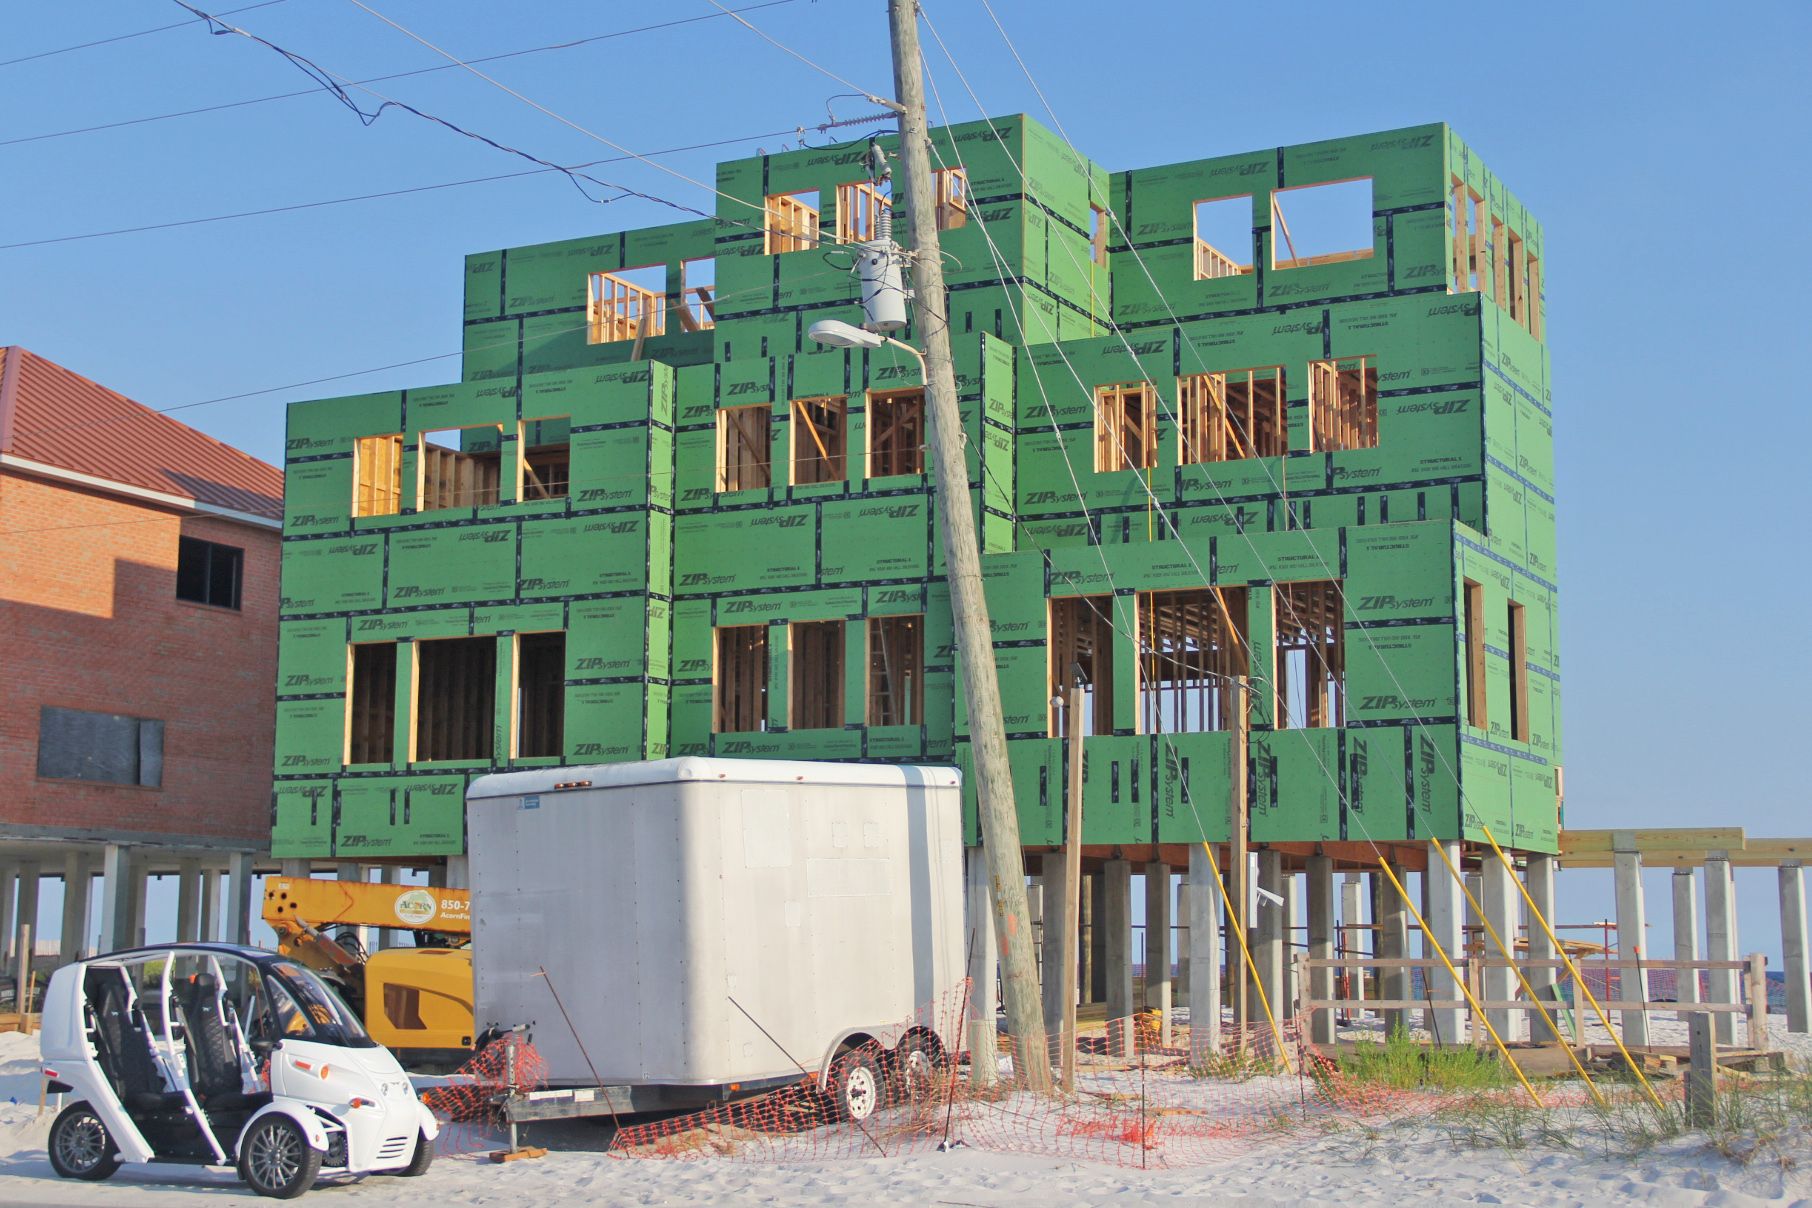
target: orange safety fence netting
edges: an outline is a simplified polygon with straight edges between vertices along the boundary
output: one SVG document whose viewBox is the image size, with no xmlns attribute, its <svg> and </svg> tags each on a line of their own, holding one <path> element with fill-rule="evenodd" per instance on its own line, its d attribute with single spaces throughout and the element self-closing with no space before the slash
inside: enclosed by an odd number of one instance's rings
<svg viewBox="0 0 1812 1208">
<path fill-rule="evenodd" d="M 467 1153 L 493 1149 L 500 1124 L 500 1101 L 509 1093 L 531 1094 L 547 1085 L 547 1065 L 532 1045 L 510 1034 L 489 1043 L 443 1082 L 421 1090 L 421 1099 L 443 1123 L 436 1147 L 442 1153 Z"/>
</svg>

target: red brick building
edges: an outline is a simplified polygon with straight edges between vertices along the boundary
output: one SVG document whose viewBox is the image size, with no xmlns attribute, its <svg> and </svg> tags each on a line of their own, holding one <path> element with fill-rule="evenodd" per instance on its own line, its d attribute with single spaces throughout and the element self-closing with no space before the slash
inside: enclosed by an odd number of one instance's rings
<svg viewBox="0 0 1812 1208">
<path fill-rule="evenodd" d="M 250 895 L 253 856 L 268 849 L 283 478 L 279 470 L 28 351 L 0 347 L 0 704 L 0 933 L 13 940 L 22 922 L 47 935 L 57 926 L 37 917 L 40 878 L 58 878 L 66 886 L 61 936 L 83 936 L 79 948 L 124 946 L 142 931 L 146 875 L 179 874 L 179 932 L 191 938 L 215 932 L 221 873 L 233 874 L 226 917 L 243 919 Z M 91 900 L 95 876 L 102 877 L 99 910 Z M 243 923 L 227 923 L 228 938 L 243 934 Z"/>
</svg>

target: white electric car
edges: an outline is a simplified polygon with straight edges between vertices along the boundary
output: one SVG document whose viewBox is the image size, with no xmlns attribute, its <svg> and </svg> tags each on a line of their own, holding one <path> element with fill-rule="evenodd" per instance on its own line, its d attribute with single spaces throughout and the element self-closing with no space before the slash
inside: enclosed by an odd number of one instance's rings
<svg viewBox="0 0 1812 1208">
<path fill-rule="evenodd" d="M 258 1194 L 289 1199 L 310 1188 L 320 1173 L 422 1175 L 432 1160 L 438 1125 L 392 1054 L 368 1036 L 358 1019 L 315 973 L 273 952 L 222 944 L 179 944 L 115 952 L 58 969 L 46 989 L 41 1028 L 42 1065 L 51 1091 L 74 1096 L 52 1124 L 49 1157 L 59 1176 L 104 1180 L 124 1162 L 232 1166 Z"/>
</svg>

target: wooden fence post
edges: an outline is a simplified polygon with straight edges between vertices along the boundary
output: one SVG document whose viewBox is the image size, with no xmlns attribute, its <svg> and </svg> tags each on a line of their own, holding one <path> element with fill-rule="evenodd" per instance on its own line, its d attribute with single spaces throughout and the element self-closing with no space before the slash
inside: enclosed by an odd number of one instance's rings
<svg viewBox="0 0 1812 1208">
<path fill-rule="evenodd" d="M 1685 1103 L 1686 1123 L 1690 1128 L 1709 1129 L 1715 1125 L 1715 1089 L 1717 1065 L 1711 1015 L 1703 1012 L 1692 1012 L 1687 1016 L 1689 1031 L 1689 1064 L 1685 1085 Z"/>
<path fill-rule="evenodd" d="M 1752 953 L 1748 958 L 1748 967 L 1746 971 L 1746 997 L 1749 1032 L 1749 1049 L 1759 1052 L 1766 1051 L 1768 1042 L 1766 959 L 1762 953 Z"/>
</svg>

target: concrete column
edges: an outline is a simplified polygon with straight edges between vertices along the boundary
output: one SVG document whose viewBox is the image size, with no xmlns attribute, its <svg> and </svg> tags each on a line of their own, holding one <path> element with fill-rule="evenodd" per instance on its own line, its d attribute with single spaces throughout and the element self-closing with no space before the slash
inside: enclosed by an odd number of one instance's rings
<svg viewBox="0 0 1812 1208">
<path fill-rule="evenodd" d="M 1698 892 L 1696 870 L 1689 867 L 1676 867 L 1672 879 L 1673 954 L 1675 961 L 1700 961 Z M 1683 1003 L 1701 1002 L 1700 976 L 1698 970 L 1678 970 L 1676 977 L 1676 1001 Z M 1690 1022 L 1695 1013 L 1683 1011 L 1676 1015 L 1681 1022 Z"/>
<path fill-rule="evenodd" d="M 1169 1046 L 1173 1029 L 1172 1008 L 1171 954 L 1172 888 L 1170 865 L 1161 861 L 1153 861 L 1145 866 L 1146 905 L 1144 1002 L 1146 1009 L 1161 1012 L 1159 1040 L 1161 1045 Z"/>
<path fill-rule="evenodd" d="M 1307 941 L 1309 958 L 1316 960 L 1334 959 L 1335 944 L 1334 879 L 1332 859 L 1323 854 L 1309 857 L 1306 876 L 1307 902 Z M 1318 1009 L 1311 1015 L 1309 1037 L 1313 1043 L 1331 1045 L 1335 1040 L 1335 1020 L 1333 1009 Z M 1335 969 L 1317 968 L 1310 971 L 1308 997 L 1315 999 L 1330 999 L 1334 997 Z"/>
<path fill-rule="evenodd" d="M 34 945 L 40 933 L 39 904 L 41 865 L 38 860 L 21 860 L 17 867 L 17 901 L 11 930 L 15 940 L 23 928 L 29 927 Z M 15 943 L 14 959 L 19 958 Z"/>
<path fill-rule="evenodd" d="M 1106 938 L 1105 973 L 1106 977 L 1106 1017 L 1110 1024 L 1109 1035 L 1117 1056 L 1129 1056 L 1132 1051 L 1132 1030 L 1129 1025 L 1115 1022 L 1128 1020 L 1134 1012 L 1131 910 L 1131 863 L 1123 858 L 1107 861 L 1103 870 L 1105 889 L 1105 909 L 1100 919 Z"/>
<path fill-rule="evenodd" d="M 12 863 L 0 865 L 0 957 L 11 961 L 14 935 L 14 908 L 17 884 L 17 869 Z"/>
<path fill-rule="evenodd" d="M 1042 858 L 1042 895 L 1046 909 L 1040 940 L 1042 955 L 1040 965 L 1043 1012 L 1048 1036 L 1057 1037 L 1063 1018 L 1062 972 L 1064 959 L 1062 946 L 1064 907 L 1067 884 L 1065 855 L 1062 850 L 1045 852 Z"/>
<path fill-rule="evenodd" d="M 312 861 L 306 859 L 288 858 L 280 861 L 280 875 L 286 878 L 297 878 L 306 879 L 312 875 Z"/>
<path fill-rule="evenodd" d="M 1488 932 L 1484 938 L 1483 952 L 1488 959 L 1503 960 L 1506 954 L 1497 941 L 1509 948 L 1509 957 L 1514 958 L 1517 924 L 1521 899 L 1514 882 L 1514 872 L 1500 860 L 1489 858 L 1483 861 L 1481 881 L 1483 894 L 1480 900 L 1487 921 L 1498 937 L 1495 941 Z M 1519 997 L 1520 986 L 1514 968 L 1486 965 L 1481 976 L 1482 997 L 1487 1001 L 1505 1002 Z M 1506 1043 L 1522 1038 L 1523 1012 L 1491 1007 L 1486 1013 L 1492 1026 Z"/>
<path fill-rule="evenodd" d="M 147 943 L 147 924 L 149 869 L 149 858 L 141 851 L 135 851 L 131 859 L 128 881 L 130 917 L 129 936 L 131 945 L 141 946 Z"/>
<path fill-rule="evenodd" d="M 133 918 L 131 902 L 131 849 L 123 844 L 108 844 L 103 848 L 100 922 L 98 952 L 104 954 L 130 946 L 130 930 Z"/>
<path fill-rule="evenodd" d="M 1285 940 L 1286 908 L 1260 893 L 1256 911 L 1256 944 L 1253 956 L 1259 970 L 1263 992 L 1274 1016 L 1281 1020 L 1291 1013 L 1292 1005 L 1284 1000 L 1285 978 Z M 1257 885 L 1260 889 L 1281 897 L 1288 888 L 1282 869 L 1282 854 L 1268 847 L 1259 852 Z M 1262 1016 L 1262 1007 L 1254 1017 Z"/>
<path fill-rule="evenodd" d="M 1187 1003 L 1188 981 L 1191 970 L 1190 950 L 1189 946 L 1190 910 L 1188 899 L 1190 888 L 1185 866 L 1185 872 L 1179 875 L 1175 888 L 1175 898 L 1176 972 L 1173 979 L 1172 992 L 1176 1000 Z"/>
<path fill-rule="evenodd" d="M 1087 1002 L 1104 1004 L 1107 1000 L 1107 887 L 1104 873 L 1096 873 L 1089 878 L 1089 971 Z"/>
<path fill-rule="evenodd" d="M 1436 857 L 1431 860 L 1425 876 L 1427 908 L 1425 917 L 1429 932 L 1423 936 L 1423 958 L 1437 961 L 1436 967 L 1425 970 L 1430 998 L 1454 1002 L 1464 998 L 1461 987 L 1439 962 L 1434 946 L 1437 942 L 1457 968 L 1466 958 L 1462 926 L 1467 909 L 1461 880 L 1454 877 L 1445 863 Z M 1429 1012 L 1431 1036 L 1444 1046 L 1460 1046 L 1466 1044 L 1468 1036 L 1466 1007 L 1438 1008 Z M 1457 868 L 1461 857 L 1460 843 L 1445 841 L 1441 846 Z"/>
<path fill-rule="evenodd" d="M 71 851 L 65 856 L 64 893 L 59 958 L 60 963 L 67 964 L 81 959 L 88 947 L 90 901 L 92 884 L 89 857 L 81 851 Z"/>
<path fill-rule="evenodd" d="M 1525 885 L 1530 897 L 1547 923 L 1546 928 L 1524 909 L 1527 927 L 1528 955 L 1531 960 L 1559 960 L 1560 953 L 1548 936 L 1548 928 L 1554 925 L 1555 881 L 1555 856 L 1543 854 L 1531 854 L 1526 857 Z M 1553 998 L 1553 988 L 1559 984 L 1561 970 L 1557 968 L 1532 968 L 1526 971 L 1531 985 L 1543 998 Z M 1549 1012 L 1556 1025 L 1554 1030 L 1536 1020 L 1531 1019 L 1538 1031 L 1530 1038 L 1544 1042 L 1553 1041 L 1556 1029 L 1563 1037 L 1568 1034 L 1560 1022 L 1560 1011 Z"/>
<path fill-rule="evenodd" d="M 1714 857 L 1705 862 L 1705 899 L 1707 935 L 1706 959 L 1716 961 L 1737 961 L 1738 937 L 1736 902 L 1730 862 L 1727 858 Z M 1740 978 L 1738 970 L 1713 970 L 1708 973 L 1709 993 L 1707 1001 L 1718 1003 L 1737 1003 L 1741 1001 L 1739 992 Z M 1714 1038 L 1717 1044 L 1735 1045 L 1735 1015 L 1728 1013 L 1712 1014 Z"/>
<path fill-rule="evenodd" d="M 1808 927 L 1803 870 L 1799 862 L 1788 862 L 1779 867 L 1780 907 L 1786 989 L 1787 1032 L 1804 1034 L 1812 1029 L 1812 971 L 1808 964 Z"/>
<path fill-rule="evenodd" d="M 199 921 L 199 934 L 203 941 L 212 942 L 219 939 L 219 907 L 221 875 L 220 870 L 211 868 L 202 871 L 201 910 Z"/>
<path fill-rule="evenodd" d="M 367 870 L 365 866 L 356 862 L 341 861 L 335 865 L 335 879 L 345 882 L 363 883 L 366 879 Z M 359 944 L 368 954 L 372 949 L 372 927 L 361 925 L 353 929 Z"/>
<path fill-rule="evenodd" d="M 1189 910 L 1187 938 L 1190 960 L 1190 977 L 1187 990 L 1190 1014 L 1192 1063 L 1200 1063 L 1204 1057 L 1220 1052 L 1221 1002 L 1221 929 L 1224 910 L 1207 852 L 1198 844 L 1191 846 L 1187 877 L 1189 892 L 1186 899 Z"/>
<path fill-rule="evenodd" d="M 998 952 L 990 896 L 988 865 L 982 849 L 978 846 L 965 848 L 965 885 L 966 945 L 969 955 L 968 975 L 970 983 L 966 1041 L 971 1053 L 971 1083 L 982 1086 L 992 1084 L 996 1073 L 996 1034 Z M 386 869 L 386 873 L 393 876 L 394 870 Z"/>
<path fill-rule="evenodd" d="M 1636 850 L 1614 851 L 1614 869 L 1618 932 L 1618 954 L 1621 961 L 1640 962 L 1619 967 L 1619 990 L 1615 996 L 1630 1001 L 1647 1000 L 1646 969 L 1646 919 L 1640 854 Z M 1646 1011 L 1638 1009 L 1621 1011 L 1620 1022 L 1624 1044 L 1633 1047 L 1646 1047 L 1649 1042 Z"/>
<path fill-rule="evenodd" d="M 1299 931 L 1303 925 L 1302 907 L 1298 897 L 1298 876 L 1292 872 L 1282 874 L 1280 892 L 1283 898 L 1281 925 L 1282 929 L 1281 962 L 1281 1001 L 1283 1005 L 1279 1018 L 1295 1015 L 1298 992 L 1295 957 L 1300 950 L 1297 946 Z"/>
<path fill-rule="evenodd" d="M 1341 887 L 1341 906 L 1340 923 L 1344 931 L 1337 944 L 1337 956 L 1354 957 L 1370 952 L 1369 932 L 1361 929 L 1366 920 L 1363 906 L 1364 874 L 1349 872 L 1344 875 Z M 1362 969 L 1347 970 L 1348 990 L 1340 996 L 1347 998 L 1363 998 L 1364 975 L 1366 971 Z"/>
<path fill-rule="evenodd" d="M 1097 877 L 1084 873 L 1079 896 L 1078 978 L 1078 1003 L 1087 1003 L 1095 1001 L 1093 990 L 1094 974 L 1094 929 L 1093 907 Z"/>
<path fill-rule="evenodd" d="M 378 928 L 373 936 L 377 950 L 387 949 L 398 944 L 396 929 Z M 399 885 L 399 870 L 393 866 L 381 866 L 378 871 L 378 883 L 390 886 Z"/>
<path fill-rule="evenodd" d="M 1382 959 L 1406 958 L 1409 951 L 1409 920 L 1405 902 L 1389 879 L 1381 874 L 1371 874 L 1374 885 L 1374 915 L 1377 925 L 1375 935 L 1376 955 Z M 1409 998 L 1411 982 L 1407 968 L 1393 967 L 1380 970 L 1380 998 L 1401 1001 Z M 1400 1007 L 1381 1012 L 1387 1036 L 1409 1028 L 1409 1011 Z M 1390 868 L 1400 883 L 1406 872 L 1401 865 L 1393 862 Z"/>
<path fill-rule="evenodd" d="M 199 859 L 186 858 L 180 861 L 178 877 L 177 940 L 181 942 L 193 942 L 199 939 L 201 872 Z"/>
<path fill-rule="evenodd" d="M 245 944 L 250 943 L 254 882 L 254 855 L 249 852 L 235 852 L 229 857 L 227 899 L 222 920 L 222 940 L 232 943 Z"/>
</svg>

